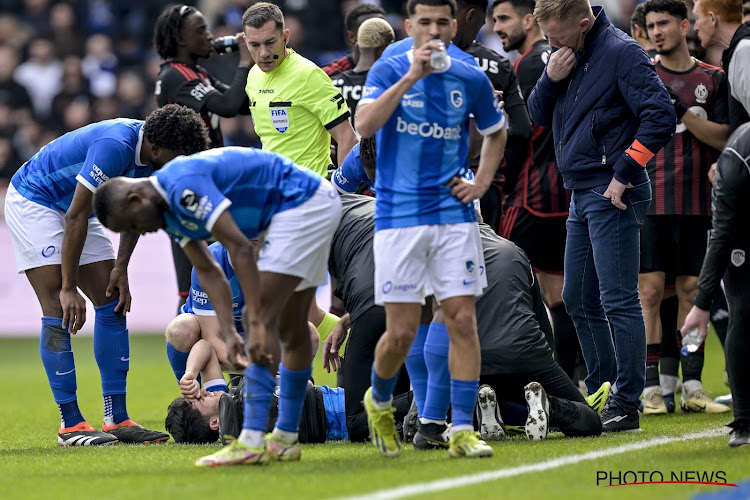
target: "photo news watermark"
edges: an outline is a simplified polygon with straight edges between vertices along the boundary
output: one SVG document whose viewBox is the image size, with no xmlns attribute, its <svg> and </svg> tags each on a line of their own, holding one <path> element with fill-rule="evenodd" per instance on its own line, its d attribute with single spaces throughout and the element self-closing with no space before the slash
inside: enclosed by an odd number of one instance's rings
<svg viewBox="0 0 750 500">
<path fill-rule="evenodd" d="M 696 484 L 738 487 L 737 484 L 728 482 L 725 471 L 718 470 L 712 471 L 703 470 L 681 471 L 662 471 L 658 470 L 648 471 L 611 471 L 597 470 L 596 475 L 596 485 L 608 487 L 615 486 L 627 486 L 657 484 Z"/>
</svg>

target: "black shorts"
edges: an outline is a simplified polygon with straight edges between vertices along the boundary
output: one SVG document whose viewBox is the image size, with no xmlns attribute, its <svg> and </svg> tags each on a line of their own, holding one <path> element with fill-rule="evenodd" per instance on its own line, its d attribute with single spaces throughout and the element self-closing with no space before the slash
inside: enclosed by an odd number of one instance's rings
<svg viewBox="0 0 750 500">
<path fill-rule="evenodd" d="M 191 285 L 192 263 L 181 247 L 174 240 L 170 238 L 172 247 L 172 252 L 178 287 L 178 294 L 182 297 L 188 297 L 190 291 Z"/>
<path fill-rule="evenodd" d="M 505 208 L 500 235 L 518 245 L 527 255 L 535 271 L 556 274 L 562 274 L 564 269 L 564 258 L 567 232 L 566 227 L 567 216 L 541 217 L 535 215 L 521 207 L 511 206 Z"/>
<path fill-rule="evenodd" d="M 659 272 L 664 272 L 669 276 L 699 276 L 706 252 L 708 240 L 708 232 L 711 228 L 711 216 L 677 215 L 648 215 L 642 225 L 640 235 L 640 273 Z"/>
</svg>

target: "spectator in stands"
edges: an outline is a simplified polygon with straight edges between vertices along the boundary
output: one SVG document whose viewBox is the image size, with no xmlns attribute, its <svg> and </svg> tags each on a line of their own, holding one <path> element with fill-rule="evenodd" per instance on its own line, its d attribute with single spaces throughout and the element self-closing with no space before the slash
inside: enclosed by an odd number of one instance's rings
<svg viewBox="0 0 750 500">
<path fill-rule="evenodd" d="M 36 115 L 40 118 L 46 118 L 50 115 L 52 100 L 61 88 L 61 80 L 63 73 L 63 65 L 54 53 L 55 48 L 51 41 L 45 38 L 35 38 L 29 46 L 29 60 L 18 66 L 14 76 L 17 82 L 24 86 L 30 95 Z"/>
</svg>

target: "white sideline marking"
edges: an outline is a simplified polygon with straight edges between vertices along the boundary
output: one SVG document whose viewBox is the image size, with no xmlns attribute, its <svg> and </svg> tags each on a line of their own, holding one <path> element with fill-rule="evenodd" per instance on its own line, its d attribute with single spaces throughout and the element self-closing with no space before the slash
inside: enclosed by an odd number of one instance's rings
<svg viewBox="0 0 750 500">
<path fill-rule="evenodd" d="M 511 477 L 532 472 L 540 472 L 586 461 L 598 459 L 670 443 L 697 439 L 718 437 L 728 435 L 726 430 L 716 429 L 698 433 L 692 433 L 677 437 L 658 438 L 643 442 L 624 445 L 617 447 L 562 457 L 542 462 L 498 470 L 460 476 L 452 478 L 419 483 L 388 489 L 381 490 L 367 494 L 340 498 L 339 500 L 388 500 L 450 489 L 489 481 Z"/>
</svg>

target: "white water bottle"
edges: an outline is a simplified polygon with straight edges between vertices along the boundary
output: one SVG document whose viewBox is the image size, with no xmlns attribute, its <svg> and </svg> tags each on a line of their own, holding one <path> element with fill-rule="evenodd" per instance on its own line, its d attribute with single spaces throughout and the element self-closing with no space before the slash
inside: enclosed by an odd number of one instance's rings
<svg viewBox="0 0 750 500">
<path fill-rule="evenodd" d="M 435 71 L 443 71 L 447 67 L 448 63 L 448 58 L 446 49 L 444 44 L 440 39 L 436 39 L 432 41 L 436 43 L 441 47 L 438 49 L 432 49 L 430 56 L 430 64 Z"/>
<path fill-rule="evenodd" d="M 699 331 L 696 327 L 695 329 L 691 330 L 686 334 L 682 338 L 682 344 L 681 353 L 686 356 L 693 353 L 697 351 L 703 341 Z"/>
</svg>

